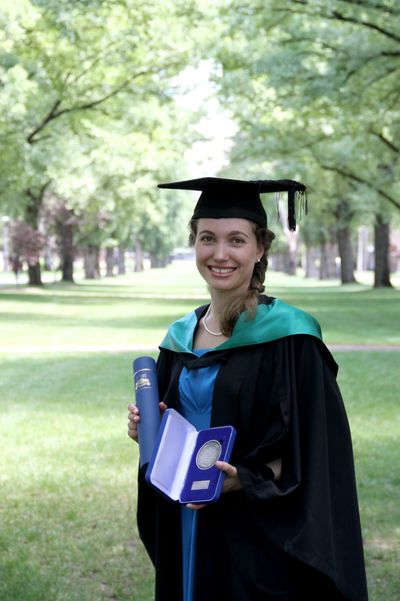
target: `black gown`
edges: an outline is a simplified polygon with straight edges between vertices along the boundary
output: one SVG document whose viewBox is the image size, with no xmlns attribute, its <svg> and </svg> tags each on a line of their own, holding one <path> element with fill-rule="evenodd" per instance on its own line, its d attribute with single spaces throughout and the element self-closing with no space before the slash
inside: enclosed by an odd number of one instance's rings
<svg viewBox="0 0 400 601">
<path fill-rule="evenodd" d="M 168 406 L 179 410 L 178 380 L 183 365 L 194 369 L 217 361 L 221 364 L 215 384 L 211 422 L 212 426 L 231 424 L 238 430 L 231 461 L 237 468 L 243 490 L 220 495 L 219 501 L 200 510 L 198 525 L 195 601 L 312 601 L 331 600 L 368 601 L 350 431 L 342 399 L 336 382 L 337 366 L 322 341 L 311 335 L 296 334 L 257 344 L 211 352 L 197 360 L 193 355 L 161 348 L 158 362 L 159 396 Z M 165 499 L 145 483 L 143 475 L 139 472 L 138 517 L 139 534 L 156 569 L 155 601 L 182 601 L 182 562 L 180 512 L 179 505 Z M 275 482 L 272 471 L 264 464 L 276 458 L 282 458 L 282 476 Z M 200 308 L 196 313 L 198 320 L 205 309 Z"/>
</svg>

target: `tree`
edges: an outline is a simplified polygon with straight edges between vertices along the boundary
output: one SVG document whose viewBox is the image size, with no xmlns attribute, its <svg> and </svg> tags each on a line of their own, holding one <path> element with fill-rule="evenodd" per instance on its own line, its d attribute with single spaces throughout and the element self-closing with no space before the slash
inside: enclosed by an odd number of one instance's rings
<svg viewBox="0 0 400 601">
<path fill-rule="evenodd" d="M 28 264 L 28 268 L 32 265 L 37 264 L 44 244 L 44 239 L 42 235 L 28 224 L 23 222 L 22 220 L 16 220 L 11 223 L 10 231 L 11 251 L 11 262 L 13 270 L 17 278 L 24 260 Z"/>
<path fill-rule="evenodd" d="M 79 224 L 79 219 L 72 209 L 67 208 L 65 200 L 52 196 L 47 196 L 43 214 L 43 219 L 47 235 L 53 233 L 55 237 L 59 258 L 59 268 L 61 271 L 61 281 L 73 283 L 74 279 L 73 265 L 76 252 L 76 245 L 75 241 L 77 228 Z"/>
<path fill-rule="evenodd" d="M 161 115 L 172 100 L 166 90 L 171 79 L 184 65 L 193 40 L 183 35 L 186 9 L 178 3 L 163 2 L 154 0 L 138 6 L 134 0 L 80 2 L 16 0 L 2 8 L 0 47 L 0 105 L 3 115 L 0 119 L 0 150 L 3 158 L 0 168 L 0 203 L 8 213 L 21 216 L 37 230 L 46 190 L 65 199 L 65 189 L 70 187 L 71 166 L 77 153 L 86 169 L 96 160 L 96 150 L 104 141 L 106 131 L 129 129 L 133 122 L 150 134 L 152 119 L 146 119 L 146 108 L 157 98 L 159 113 L 158 122 L 162 121 Z M 39 263 L 30 266 L 30 283 L 40 283 L 40 268 Z M 133 178 L 137 172 L 131 154 L 130 174 Z M 84 190 L 82 196 L 91 201 L 91 190 Z M 118 148 L 112 147 L 105 150 L 118 154 Z M 153 144 L 149 152 L 157 153 Z M 132 107 L 126 115 L 128 105 Z"/>
<path fill-rule="evenodd" d="M 390 0 L 380 4 L 372 1 L 338 0 L 323 4 L 318 0 L 297 0 L 289 2 L 242 2 L 236 12 L 237 2 L 233 2 L 221 11 L 226 25 L 226 35 L 216 48 L 215 58 L 223 67 L 223 76 L 218 78 L 225 101 L 240 125 L 240 130 L 232 156 L 235 163 L 239 163 L 251 173 L 273 173 L 286 178 L 289 173 L 312 183 L 311 190 L 325 205 L 342 206 L 344 200 L 352 205 L 351 212 L 355 214 L 360 210 L 372 214 L 379 210 L 381 198 L 392 209 L 400 209 L 398 178 L 399 147 L 396 141 L 399 137 L 400 121 L 398 109 L 400 53 L 398 48 L 400 11 L 396 2 Z M 311 173 L 317 176 L 314 180 L 306 178 Z M 333 181 L 335 186 L 330 188 L 325 184 Z"/>
</svg>

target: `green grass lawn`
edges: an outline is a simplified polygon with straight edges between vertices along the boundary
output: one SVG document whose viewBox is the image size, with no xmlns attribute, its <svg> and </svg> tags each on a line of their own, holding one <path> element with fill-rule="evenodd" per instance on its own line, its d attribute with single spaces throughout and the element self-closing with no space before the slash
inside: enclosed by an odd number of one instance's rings
<svg viewBox="0 0 400 601">
<path fill-rule="evenodd" d="M 0 601 L 152 601 L 153 574 L 138 537 L 135 522 L 137 447 L 127 438 L 127 404 L 133 399 L 131 365 L 136 352 L 56 352 L 56 348 L 70 349 L 82 345 L 157 345 L 168 322 L 207 298 L 205 287 L 184 268 L 173 268 L 74 286 L 50 285 L 41 290 L 7 287 L 0 290 L 0 347 L 11 351 L 0 353 Z M 400 558 L 400 418 L 398 393 L 399 352 L 334 353 L 340 366 L 339 379 L 352 428 L 371 601 L 398 601 L 400 588 L 399 562 Z M 374 291 L 360 285 L 343 289 L 332 283 L 319 288 L 315 283 L 271 274 L 269 292 L 314 313 L 321 321 L 328 342 L 348 342 L 391 345 L 398 342 L 398 290 Z M 49 352 L 31 352 L 36 346 Z"/>
<path fill-rule="evenodd" d="M 72 355 L 17 357 L 11 355 L 1 363 L 1 431 L 2 451 L 0 458 L 1 489 L 0 520 L 0 600 L 7 601 L 93 601 L 110 599 L 143 601 L 151 599 L 152 576 L 149 563 L 138 541 L 135 518 L 137 446 L 126 436 L 127 405 L 131 398 L 131 355 L 102 355 L 92 354 L 85 357 Z"/>
<path fill-rule="evenodd" d="M 400 434 L 400 420 L 398 379 L 400 371 L 400 353 L 356 352 L 358 353 L 335 353 L 335 357 L 340 365 L 339 382 L 345 402 L 351 427 L 353 438 L 361 516 L 362 520 L 368 578 L 370 591 L 370 601 L 397 601 L 400 597 L 400 456 L 399 450 Z"/>
<path fill-rule="evenodd" d="M 76 345 L 118 347 L 126 347 L 142 345 L 156 347 L 164 336 L 166 325 L 208 299 L 206 286 L 188 261 L 165 268 L 99 281 L 80 281 L 77 285 L 49 284 L 42 289 L 10 286 L 0 287 L 0 348 L 15 349 L 39 347 L 45 349 L 58 348 L 75 350 Z M 372 289 L 367 285 L 357 284 L 342 287 L 335 281 L 321 282 L 270 272 L 267 276 L 266 288 L 269 295 L 278 297 L 313 314 L 321 323 L 327 344 L 339 343 L 399 345 L 400 341 L 400 328 L 395 327 L 399 320 L 400 294 L 398 289 Z"/>
</svg>

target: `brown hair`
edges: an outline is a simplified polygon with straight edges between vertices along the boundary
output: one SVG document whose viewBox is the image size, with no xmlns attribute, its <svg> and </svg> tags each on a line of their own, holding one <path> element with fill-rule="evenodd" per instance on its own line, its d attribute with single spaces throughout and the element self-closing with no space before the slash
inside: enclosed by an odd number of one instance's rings
<svg viewBox="0 0 400 601">
<path fill-rule="evenodd" d="M 220 325 L 222 333 L 226 336 L 230 336 L 237 320 L 243 311 L 247 311 L 247 319 L 251 320 L 255 317 L 259 295 L 265 291 L 264 283 L 266 272 L 268 265 L 268 253 L 275 235 L 273 232 L 257 224 L 252 222 L 253 228 L 257 243 L 264 249 L 263 255 L 259 261 L 255 263 L 253 272 L 249 287 L 246 296 L 234 300 L 225 307 L 222 314 Z M 189 223 L 190 232 L 189 237 L 189 245 L 194 246 L 197 234 L 197 220 L 193 219 Z"/>
</svg>

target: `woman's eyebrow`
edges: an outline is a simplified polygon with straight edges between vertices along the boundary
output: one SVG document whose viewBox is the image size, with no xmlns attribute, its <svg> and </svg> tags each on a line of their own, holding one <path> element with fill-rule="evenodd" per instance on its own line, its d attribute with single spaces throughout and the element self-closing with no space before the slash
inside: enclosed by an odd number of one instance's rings
<svg viewBox="0 0 400 601">
<path fill-rule="evenodd" d="M 250 237 L 246 233 L 239 230 L 232 231 L 227 235 L 239 235 L 243 236 L 247 238 Z"/>
<path fill-rule="evenodd" d="M 213 232 L 209 230 L 202 230 L 198 232 L 198 235 L 203 234 L 210 234 L 215 235 L 214 232 Z"/>
<path fill-rule="evenodd" d="M 248 238 L 249 238 L 248 234 L 239 230 L 234 230 L 236 231 L 231 231 L 226 234 L 229 236 L 240 235 L 245 237 Z M 204 234 L 208 234 L 215 235 L 215 232 L 214 232 L 210 230 L 201 230 L 198 235 Z"/>
</svg>

